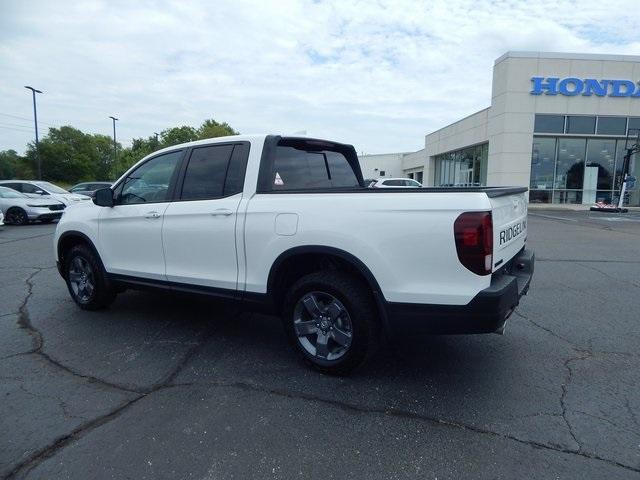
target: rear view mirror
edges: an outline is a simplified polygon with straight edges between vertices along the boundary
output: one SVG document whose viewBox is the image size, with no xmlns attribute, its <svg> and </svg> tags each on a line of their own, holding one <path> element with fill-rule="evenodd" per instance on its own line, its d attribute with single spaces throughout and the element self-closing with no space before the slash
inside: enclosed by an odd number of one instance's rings
<svg viewBox="0 0 640 480">
<path fill-rule="evenodd" d="M 109 188 L 97 189 L 94 195 L 93 200 L 94 204 L 104 207 L 113 207 L 114 203 L 113 195 L 113 191 Z"/>
</svg>

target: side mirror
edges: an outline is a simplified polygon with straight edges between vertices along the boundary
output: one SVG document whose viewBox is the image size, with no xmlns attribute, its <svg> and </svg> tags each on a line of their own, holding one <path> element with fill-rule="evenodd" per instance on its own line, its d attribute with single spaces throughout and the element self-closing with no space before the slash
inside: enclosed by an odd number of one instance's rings
<svg viewBox="0 0 640 480">
<path fill-rule="evenodd" d="M 98 206 L 105 207 L 113 207 L 114 205 L 113 191 L 109 188 L 101 188 L 103 189 L 96 190 L 93 199 L 94 204 Z"/>
<path fill-rule="evenodd" d="M 48 193 L 42 190 L 37 190 L 36 189 L 35 194 L 42 195 L 40 196 L 48 195 Z"/>
</svg>

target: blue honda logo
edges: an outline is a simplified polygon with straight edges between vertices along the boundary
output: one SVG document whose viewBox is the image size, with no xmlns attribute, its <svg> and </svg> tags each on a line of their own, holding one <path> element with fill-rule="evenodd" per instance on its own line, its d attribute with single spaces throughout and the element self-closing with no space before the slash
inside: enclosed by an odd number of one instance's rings
<svg viewBox="0 0 640 480">
<path fill-rule="evenodd" d="M 557 77 L 531 77 L 533 89 L 529 92 L 534 95 L 554 95 L 575 96 L 579 95 L 584 96 L 588 96 L 633 97 L 640 98 L 640 82 L 636 83 L 630 80 L 613 80 L 605 79 L 601 80 L 593 79 L 583 79 L 571 77 L 561 79 Z"/>
</svg>

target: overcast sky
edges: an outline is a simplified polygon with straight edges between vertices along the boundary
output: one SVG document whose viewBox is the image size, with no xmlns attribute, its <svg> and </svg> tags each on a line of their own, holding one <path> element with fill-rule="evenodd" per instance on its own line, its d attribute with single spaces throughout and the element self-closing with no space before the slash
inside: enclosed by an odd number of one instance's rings
<svg viewBox="0 0 640 480">
<path fill-rule="evenodd" d="M 180 124 L 198 126 L 206 117 L 227 122 L 242 133 L 292 133 L 305 130 L 310 135 L 353 143 L 359 152 L 374 153 L 416 150 L 423 147 L 425 134 L 489 105 L 493 61 L 508 50 L 560 51 L 566 52 L 640 54 L 640 11 L 637 1 L 514 1 L 478 2 L 454 0 L 406 1 L 196 1 L 58 1 L 0 0 L 0 150 L 12 148 L 21 152 L 33 137 L 32 102 L 25 85 L 31 85 L 46 92 L 37 99 L 42 136 L 50 126 L 72 125 L 87 132 L 111 134 L 110 114 L 119 117 L 118 136 L 123 143 Z"/>
</svg>

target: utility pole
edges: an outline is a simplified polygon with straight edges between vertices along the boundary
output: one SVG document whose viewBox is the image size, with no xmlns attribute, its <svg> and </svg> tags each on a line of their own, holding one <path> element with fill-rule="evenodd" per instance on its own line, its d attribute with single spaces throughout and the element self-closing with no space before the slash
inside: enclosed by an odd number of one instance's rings
<svg viewBox="0 0 640 480">
<path fill-rule="evenodd" d="M 116 123 L 119 119 L 113 116 L 108 117 L 112 119 L 113 125 L 113 136 L 114 156 L 114 164 L 116 163 L 117 159 L 117 153 L 116 132 Z"/>
<path fill-rule="evenodd" d="M 155 144 L 156 148 L 158 147 L 159 143 L 159 133 L 155 132 L 154 131 L 155 139 Z"/>
<path fill-rule="evenodd" d="M 30 86 L 25 86 L 26 89 L 31 90 L 32 94 L 33 102 L 34 117 L 35 131 L 36 153 L 37 164 L 38 170 L 38 179 L 42 181 L 42 172 L 41 161 L 39 153 L 39 146 L 38 127 L 37 118 L 36 97 L 36 93 L 42 94 L 43 92 L 34 88 Z"/>
</svg>

